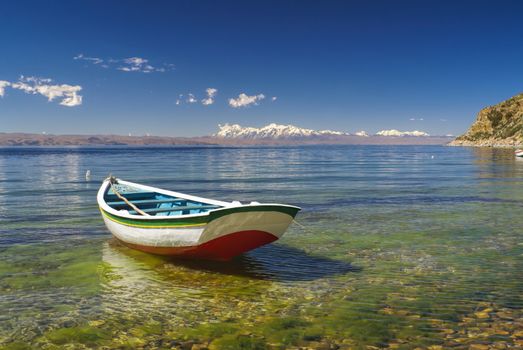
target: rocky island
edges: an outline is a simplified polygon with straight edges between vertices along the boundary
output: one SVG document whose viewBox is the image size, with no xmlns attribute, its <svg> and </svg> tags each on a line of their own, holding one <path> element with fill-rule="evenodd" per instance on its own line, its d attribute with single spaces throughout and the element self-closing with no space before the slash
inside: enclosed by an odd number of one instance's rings
<svg viewBox="0 0 523 350">
<path fill-rule="evenodd" d="M 513 147 L 523 145 L 523 92 L 511 98 L 493 106 L 486 107 L 479 112 L 475 121 L 466 133 L 458 137 L 448 145 L 455 146 L 506 147 Z"/>
</svg>

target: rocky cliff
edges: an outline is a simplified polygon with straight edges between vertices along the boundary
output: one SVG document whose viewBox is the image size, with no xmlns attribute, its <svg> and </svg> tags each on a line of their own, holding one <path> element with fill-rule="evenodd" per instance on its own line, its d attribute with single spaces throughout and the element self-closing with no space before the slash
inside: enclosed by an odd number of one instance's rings
<svg viewBox="0 0 523 350">
<path fill-rule="evenodd" d="M 476 120 L 465 134 L 460 136 L 450 143 L 450 145 L 457 146 L 478 146 L 501 147 L 519 146 L 523 144 L 523 93 L 511 98 L 496 105 L 482 109 L 478 114 Z"/>
</svg>

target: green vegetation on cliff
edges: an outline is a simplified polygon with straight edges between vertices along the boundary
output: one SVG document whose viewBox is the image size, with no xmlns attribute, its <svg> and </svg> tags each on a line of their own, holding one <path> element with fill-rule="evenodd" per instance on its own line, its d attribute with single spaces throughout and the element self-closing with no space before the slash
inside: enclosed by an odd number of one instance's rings
<svg viewBox="0 0 523 350">
<path fill-rule="evenodd" d="M 523 144 L 523 93 L 511 98 L 496 105 L 485 108 L 479 112 L 476 120 L 465 134 L 458 137 L 452 144 L 457 145 L 482 145 L 486 146 L 503 145 L 509 146 Z"/>
</svg>

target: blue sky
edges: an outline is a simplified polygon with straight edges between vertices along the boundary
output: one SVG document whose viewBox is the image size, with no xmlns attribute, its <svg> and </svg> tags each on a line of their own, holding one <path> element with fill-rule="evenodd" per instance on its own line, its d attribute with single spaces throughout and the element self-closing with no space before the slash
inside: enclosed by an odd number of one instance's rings
<svg viewBox="0 0 523 350">
<path fill-rule="evenodd" d="M 0 80 L 5 84 L 0 99 L 0 132 L 35 132 L 87 134 L 100 133 L 188 136 L 211 134 L 219 123 L 237 123 L 247 126 L 260 126 L 273 122 L 317 129 L 329 129 L 352 132 L 363 130 L 373 133 L 382 129 L 421 130 L 434 134 L 458 134 L 466 130 L 482 107 L 499 102 L 523 90 L 523 25 L 521 19 L 523 4 L 514 1 L 303 1 L 12 1 L 3 3 L 0 18 L 1 55 Z M 208 88 L 217 89 L 215 96 L 203 104 Z"/>
</svg>

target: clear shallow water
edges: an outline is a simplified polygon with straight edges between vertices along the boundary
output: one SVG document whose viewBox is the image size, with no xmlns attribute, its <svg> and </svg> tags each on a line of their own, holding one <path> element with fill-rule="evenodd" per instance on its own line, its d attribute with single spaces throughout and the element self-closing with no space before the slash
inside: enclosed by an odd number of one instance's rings
<svg viewBox="0 0 523 350">
<path fill-rule="evenodd" d="M 60 149 L 0 148 L 0 348 L 97 348 L 190 348 L 195 344 L 217 349 L 310 347 L 315 348 L 441 348 L 523 347 L 523 162 L 513 158 L 512 150 L 500 150 L 413 146 L 391 147 L 353 146 L 324 146 L 320 147 L 253 148 L 158 148 Z M 227 200 L 283 202 L 303 207 L 296 219 L 305 227 L 293 225 L 283 239 L 224 264 L 171 260 L 133 251 L 115 243 L 104 227 L 94 199 L 101 180 L 110 173 L 134 181 L 203 196 Z M 91 170 L 91 180 L 84 179 L 87 168 Z"/>
</svg>

